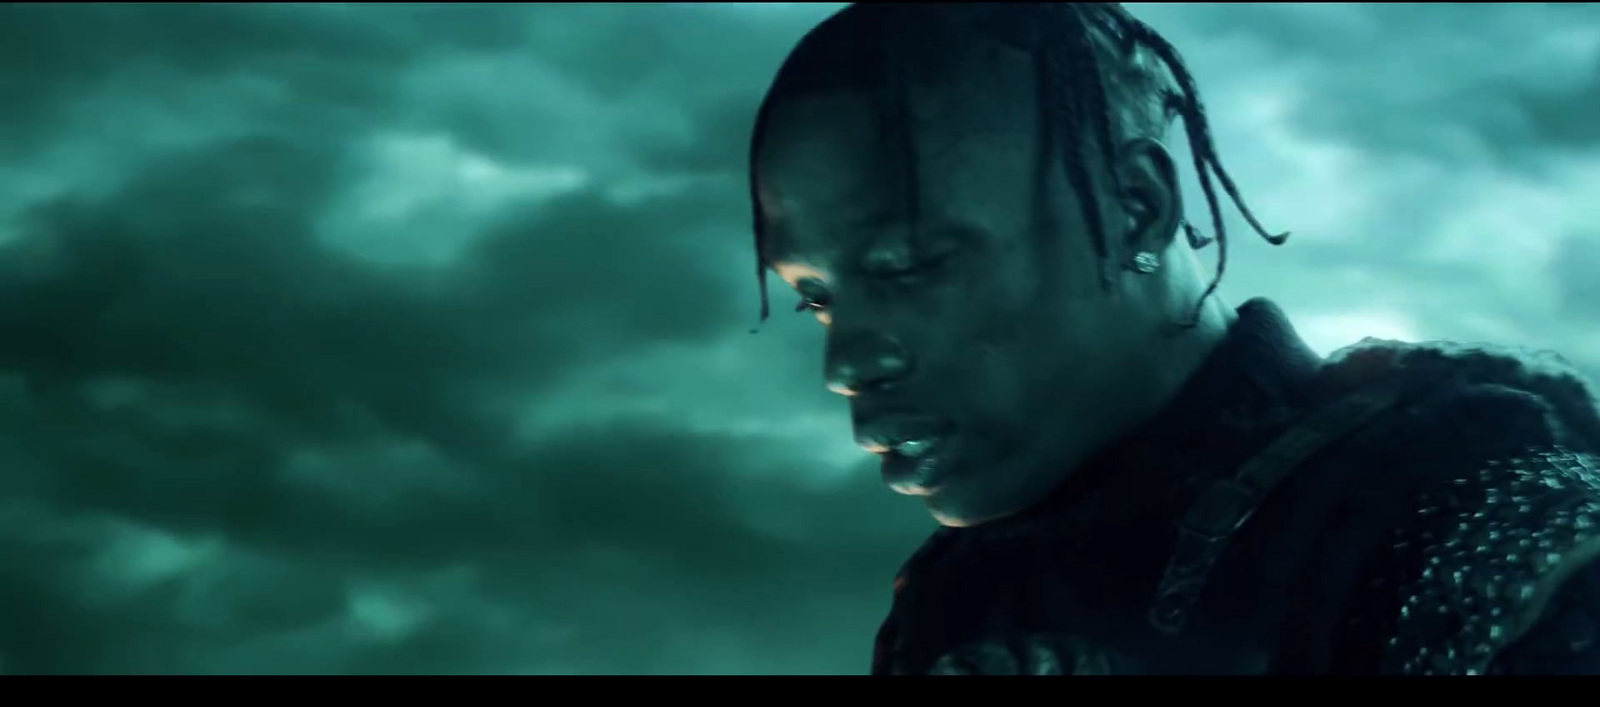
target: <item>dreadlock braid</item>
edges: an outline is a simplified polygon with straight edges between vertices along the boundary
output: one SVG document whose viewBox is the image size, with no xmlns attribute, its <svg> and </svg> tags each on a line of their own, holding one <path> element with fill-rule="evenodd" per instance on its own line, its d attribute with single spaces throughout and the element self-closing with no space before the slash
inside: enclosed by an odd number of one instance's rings
<svg viewBox="0 0 1600 707">
<path fill-rule="evenodd" d="M 1038 101 L 1039 118 L 1053 135 L 1058 130 L 1070 138 L 1057 141 L 1064 169 L 1071 185 L 1077 193 L 1087 196 L 1082 201 L 1094 249 L 1101 262 L 1100 272 L 1103 285 L 1109 286 L 1111 278 L 1109 241 L 1100 202 L 1091 196 L 1097 193 L 1086 159 L 1093 148 L 1098 148 L 1102 158 L 1112 160 L 1115 142 L 1111 137 L 1109 108 L 1097 58 L 1085 35 L 1076 32 L 1078 41 L 1052 41 L 1055 35 L 1070 37 L 1075 33 L 1060 31 L 1082 23 L 1082 18 L 1073 7 L 1073 17 L 1064 17 L 1044 6 L 1040 15 L 1041 43 L 1035 50 L 1043 76 L 1038 80 L 1043 89 Z M 1086 92 L 1075 91 L 1070 82 L 1075 77 L 1081 77 L 1100 90 Z M 1086 118 L 1093 126 L 1093 133 L 1083 130 Z M 1086 133 L 1091 144 L 1086 147 L 1082 138 Z"/>
<path fill-rule="evenodd" d="M 1174 47 L 1147 25 L 1131 16 L 1124 15 L 1131 24 L 1132 32 L 1139 42 L 1153 51 L 1161 58 L 1182 88 L 1186 101 L 1184 105 L 1187 111 L 1184 115 L 1186 122 L 1194 123 L 1194 133 L 1200 144 L 1192 150 L 1201 153 L 1241 214 L 1263 239 L 1274 245 L 1282 245 L 1288 239 L 1289 233 L 1270 234 L 1244 202 L 1239 190 L 1229 174 L 1222 164 L 1214 144 L 1206 114 L 1197 85 L 1177 51 Z"/>
<path fill-rule="evenodd" d="M 1062 44 L 1094 46 L 1093 32 L 1099 27 L 1121 37 L 1119 45 L 1125 56 L 1112 59 L 1135 63 L 1140 49 L 1147 49 L 1159 59 L 1177 84 L 1178 93 L 1167 92 L 1162 108 L 1182 118 L 1196 173 L 1211 216 L 1214 237 L 1208 238 L 1186 223 L 1185 232 L 1191 247 L 1200 248 L 1214 240 L 1218 246 L 1218 262 L 1216 270 L 1206 289 L 1196 303 L 1192 317 L 1182 324 L 1187 327 L 1197 326 L 1204 304 L 1219 287 L 1227 267 L 1227 233 L 1213 179 L 1219 182 L 1241 214 L 1260 236 L 1273 245 L 1282 245 L 1290 234 L 1269 234 L 1245 203 L 1237 187 L 1220 161 L 1197 84 L 1176 49 L 1153 29 L 1130 14 L 1118 3 L 1052 4 L 1046 8 L 1070 7 L 1067 13 L 1046 13 L 1072 20 L 1070 27 L 1064 28 Z M 1110 100 L 1097 63 L 1095 70 L 1083 72 L 1082 77 L 1087 84 L 1080 93 L 1078 104 L 1081 110 L 1106 113 L 1106 120 L 1096 123 L 1109 125 Z M 1105 142 L 1107 133 L 1097 132 L 1097 138 Z M 1107 159 L 1114 158 L 1114 152 L 1106 150 Z M 1092 195 L 1084 195 L 1087 202 Z"/>
<path fill-rule="evenodd" d="M 910 34 L 905 27 L 906 22 L 894 23 L 897 15 L 913 11 L 902 6 L 895 12 L 884 12 L 880 34 L 879 69 L 882 73 L 882 89 L 878 93 L 882 102 L 879 113 L 883 118 L 880 128 L 886 144 L 893 145 L 894 154 L 891 163 L 901 166 L 899 185 L 905 201 L 904 212 L 910 218 L 918 218 L 920 211 L 918 201 L 920 197 L 919 162 L 911 92 L 914 79 L 910 65 L 916 58 L 915 51 L 909 48 Z M 907 230 L 913 238 L 918 232 L 915 223 Z"/>
<path fill-rule="evenodd" d="M 1118 109 L 1131 110 L 1133 121 L 1144 121 L 1150 108 L 1131 103 L 1153 103 L 1159 106 L 1159 124 L 1132 126 L 1136 130 L 1162 130 L 1173 117 L 1182 118 L 1196 174 L 1211 215 L 1214 236 L 1207 237 L 1185 221 L 1183 226 L 1189 244 L 1197 250 L 1214 241 L 1218 246 L 1217 270 L 1184 326 L 1197 326 L 1204 304 L 1219 287 L 1227 265 L 1227 235 L 1215 186 L 1219 184 L 1248 224 L 1268 243 L 1282 246 L 1290 234 L 1270 234 L 1258 221 L 1219 158 L 1198 86 L 1175 47 L 1117 3 L 995 3 L 928 6 L 854 5 L 813 30 L 789 57 L 757 114 L 751 152 L 751 198 L 757 206 L 754 225 L 763 321 L 768 315 L 766 244 L 755 166 L 775 96 L 808 90 L 807 82 L 857 80 L 865 66 L 856 65 L 828 79 L 822 66 L 858 57 L 864 42 L 876 43 L 879 66 L 877 87 L 889 102 L 883 115 L 902 121 L 909 117 L 907 62 L 925 60 L 902 44 L 909 24 L 943 13 L 958 13 L 964 31 L 1033 52 L 1041 151 L 1059 157 L 1070 185 L 1080 198 L 1095 252 L 1101 261 L 1101 284 L 1110 286 L 1112 266 L 1123 255 L 1113 249 L 1087 157 L 1096 153 L 1109 168 L 1104 170 L 1114 190 L 1121 188 L 1116 162 L 1126 121 Z M 901 125 L 898 141 L 907 165 L 907 198 L 916 199 L 914 132 Z M 1140 63 L 1143 51 L 1155 57 L 1176 86 L 1175 92 L 1158 72 L 1145 72 Z M 1041 160 L 1039 195 L 1048 164 Z M 949 27 L 951 16 L 937 15 Z"/>
<path fill-rule="evenodd" d="M 763 102 L 757 113 L 749 158 L 749 188 L 752 210 L 754 241 L 757 257 L 757 281 L 760 299 L 760 322 L 766 321 L 770 315 L 770 298 L 767 285 L 768 262 L 766 258 L 766 242 L 765 220 L 761 207 L 762 202 L 758 181 L 756 177 L 758 164 L 760 136 L 764 134 L 771 111 L 770 93 L 768 99 Z"/>
<path fill-rule="evenodd" d="M 1212 216 L 1215 238 L 1218 245 L 1218 263 L 1214 276 L 1197 304 L 1191 326 L 1198 322 L 1201 306 L 1219 287 L 1227 266 L 1227 244 L 1225 227 L 1211 179 L 1213 173 L 1240 213 L 1257 233 L 1271 245 L 1281 245 L 1287 241 L 1289 233 L 1272 234 L 1267 231 L 1244 202 L 1239 190 L 1220 160 L 1197 84 L 1176 49 L 1152 28 L 1118 8 L 1120 20 L 1127 26 L 1130 37 L 1140 45 L 1147 47 L 1160 58 L 1179 85 L 1183 95 L 1179 107 L 1188 135 L 1196 170 Z"/>
</svg>

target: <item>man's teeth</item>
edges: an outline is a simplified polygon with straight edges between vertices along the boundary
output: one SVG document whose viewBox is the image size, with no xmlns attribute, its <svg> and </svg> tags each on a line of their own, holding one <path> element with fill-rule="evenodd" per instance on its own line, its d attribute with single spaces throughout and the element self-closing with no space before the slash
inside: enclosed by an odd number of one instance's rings
<svg viewBox="0 0 1600 707">
<path fill-rule="evenodd" d="M 910 457 L 918 457 L 928 452 L 932 448 L 933 444 L 930 440 L 910 440 L 900 443 L 894 446 L 893 451 L 903 456 Z"/>
</svg>

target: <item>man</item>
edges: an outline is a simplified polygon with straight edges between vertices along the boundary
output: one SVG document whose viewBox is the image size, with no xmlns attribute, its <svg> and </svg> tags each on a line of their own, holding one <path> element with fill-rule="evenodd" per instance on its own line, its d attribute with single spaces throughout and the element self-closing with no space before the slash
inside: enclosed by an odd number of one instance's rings
<svg viewBox="0 0 1600 707">
<path fill-rule="evenodd" d="M 759 272 L 775 271 L 827 328 L 826 384 L 849 399 L 858 442 L 882 457 L 882 476 L 894 491 L 920 498 L 943 527 L 903 566 L 875 656 L 875 674 L 1341 673 L 1600 673 L 1600 538 L 1599 417 L 1586 384 L 1562 367 L 1483 351 L 1369 341 L 1324 363 L 1304 346 L 1274 304 L 1256 299 L 1232 310 L 1212 295 L 1223 268 L 1206 278 L 1195 254 L 1211 241 L 1184 223 L 1175 160 L 1162 143 L 1173 124 L 1185 126 L 1221 252 L 1226 245 L 1213 178 L 1257 227 L 1216 156 L 1196 86 L 1171 45 L 1116 4 L 853 5 L 806 35 L 782 68 L 760 111 L 751 151 Z"/>
</svg>

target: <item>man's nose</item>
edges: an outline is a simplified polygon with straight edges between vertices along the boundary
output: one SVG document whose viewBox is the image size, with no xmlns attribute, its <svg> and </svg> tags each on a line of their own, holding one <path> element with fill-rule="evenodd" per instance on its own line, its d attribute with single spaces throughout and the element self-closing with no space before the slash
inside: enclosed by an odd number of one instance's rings
<svg viewBox="0 0 1600 707">
<path fill-rule="evenodd" d="M 911 370 L 911 358 L 905 347 L 892 337 L 881 335 L 864 335 L 849 338 L 829 347 L 825 372 L 826 385 L 830 391 L 847 396 L 854 396 L 889 387 L 906 377 Z"/>
</svg>

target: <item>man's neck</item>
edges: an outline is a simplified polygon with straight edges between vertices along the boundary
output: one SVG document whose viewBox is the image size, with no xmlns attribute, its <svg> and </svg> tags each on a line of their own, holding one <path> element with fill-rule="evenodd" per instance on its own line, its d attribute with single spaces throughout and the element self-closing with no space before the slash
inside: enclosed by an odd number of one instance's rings
<svg viewBox="0 0 1600 707">
<path fill-rule="evenodd" d="M 1186 343 L 1185 366 L 1171 366 L 1169 375 L 1180 383 L 1169 387 L 1163 402 L 1146 421 L 1077 465 L 1063 479 L 1059 488 L 1040 504 L 996 525 L 1000 532 L 1013 525 L 1028 526 L 1032 519 L 1053 517 L 1066 503 L 1087 514 L 1083 518 L 1125 514 L 1131 504 L 1160 503 L 1170 489 L 1180 486 L 1183 479 L 1165 466 L 1173 453 L 1183 457 L 1185 467 L 1227 466 L 1253 439 L 1251 428 L 1219 423 L 1223 418 L 1236 419 L 1242 401 L 1269 398 L 1291 406 L 1319 367 L 1320 361 L 1301 341 L 1276 307 L 1266 300 L 1253 300 L 1238 311 L 1213 320 L 1216 324 L 1204 330 L 1188 330 L 1197 340 Z M 1096 500 L 1079 503 L 1092 495 Z"/>
<path fill-rule="evenodd" d="M 1151 354 L 1158 358 L 1148 363 L 1149 378 L 1145 397 L 1147 404 L 1142 417 L 1134 427 L 1141 427 L 1170 405 L 1224 342 L 1238 317 L 1235 311 L 1216 297 L 1211 297 L 1203 304 L 1198 321 L 1191 327 L 1180 325 L 1186 322 L 1175 322 L 1160 334 L 1161 345 L 1153 347 Z"/>
</svg>

